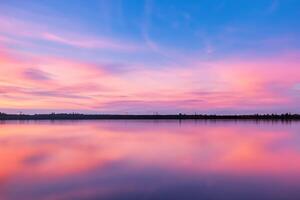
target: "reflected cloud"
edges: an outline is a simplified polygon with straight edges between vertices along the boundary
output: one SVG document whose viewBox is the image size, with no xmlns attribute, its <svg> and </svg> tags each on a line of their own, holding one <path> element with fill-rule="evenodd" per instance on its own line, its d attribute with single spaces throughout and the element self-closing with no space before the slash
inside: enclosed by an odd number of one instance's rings
<svg viewBox="0 0 300 200">
<path fill-rule="evenodd" d="M 211 197 L 219 194 L 220 188 L 229 187 L 227 191 L 232 191 L 228 185 L 240 186 L 244 196 L 246 184 L 254 184 L 256 188 L 265 188 L 270 184 L 277 188 L 287 184 L 298 188 L 297 180 L 300 175 L 300 157 L 298 145 L 300 139 L 297 134 L 299 123 L 286 124 L 268 123 L 259 125 L 251 122 L 199 122 L 187 121 L 180 124 L 174 122 L 154 121 L 104 121 L 100 122 L 92 121 L 80 122 L 30 122 L 16 125 L 15 122 L 0 125 L 0 156 L 1 160 L 0 175 L 3 185 L 10 186 L 9 190 L 0 191 L 0 196 L 11 195 L 11 199 L 17 199 L 22 196 L 26 198 L 47 198 L 66 199 L 74 197 L 101 197 L 105 199 L 122 199 L 121 196 L 144 195 L 167 197 L 171 195 L 180 194 L 187 197 L 191 191 L 193 196 L 203 195 L 192 188 L 207 184 L 203 191 L 210 191 L 208 187 L 213 187 L 215 192 L 206 194 Z M 262 195 L 261 191 L 256 191 L 256 195 Z M 289 188 L 291 192 L 295 192 L 293 188 Z M 165 188 L 171 192 L 165 193 Z"/>
</svg>

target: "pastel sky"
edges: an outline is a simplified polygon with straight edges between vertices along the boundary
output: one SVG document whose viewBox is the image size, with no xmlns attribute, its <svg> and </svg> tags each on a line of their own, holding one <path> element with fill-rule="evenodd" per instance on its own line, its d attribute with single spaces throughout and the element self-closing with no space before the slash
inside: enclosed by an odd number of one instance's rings
<svg viewBox="0 0 300 200">
<path fill-rule="evenodd" d="M 162 113 L 211 113 L 224 114 L 241 113 L 300 112 L 300 2 L 296 0 L 174 0 L 85 0 L 12 0 L 8 1 L 0 0 L 0 111 L 11 113 L 23 112 L 28 113 L 67 112 L 100 113 L 122 113 L 151 114 L 155 112 Z"/>
</svg>

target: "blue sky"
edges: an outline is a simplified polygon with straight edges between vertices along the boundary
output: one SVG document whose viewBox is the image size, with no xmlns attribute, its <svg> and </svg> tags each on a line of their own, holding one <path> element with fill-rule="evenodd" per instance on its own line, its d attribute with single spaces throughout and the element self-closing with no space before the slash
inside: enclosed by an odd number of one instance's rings
<svg viewBox="0 0 300 200">
<path fill-rule="evenodd" d="M 0 2 L 0 44 L 3 54 L 1 67 L 4 74 L 9 66 L 17 71 L 11 77 L 17 77 L 24 82 L 16 83 L 4 78 L 0 83 L 6 92 L 0 98 L 4 102 L 1 109 L 8 110 L 67 110 L 118 112 L 143 112 L 144 106 L 149 107 L 146 112 L 158 111 L 165 112 L 191 111 L 218 112 L 239 111 L 243 112 L 300 111 L 296 103 L 299 98 L 298 86 L 300 82 L 298 72 L 300 43 L 299 34 L 300 2 L 295 0 L 239 0 L 192 0 L 188 1 L 162 0 L 89 0 L 85 1 L 75 0 L 31 0 L 25 1 L 13 0 Z M 83 91 L 71 90 L 67 96 L 55 95 L 62 88 L 83 86 L 85 77 L 70 77 L 79 70 L 91 71 L 95 70 L 91 65 L 102 71 L 102 77 L 107 83 L 99 82 L 100 77 L 89 77 L 91 84 L 110 89 L 96 91 Z M 47 84 L 28 76 L 28 71 L 42 77 L 49 76 Z M 79 103 L 73 101 L 70 96 L 90 99 Z M 19 103 L 19 98 L 28 100 L 28 105 Z M 18 88 L 19 93 L 15 94 L 9 87 Z M 44 103 L 29 100 L 42 98 Z M 70 72 L 68 76 L 61 76 L 65 71 Z M 66 62 L 70 64 L 70 68 L 62 66 Z M 194 102 L 186 107 L 183 102 Z M 253 80 L 249 80 L 248 74 L 254 76 Z M 34 87 L 32 82 L 37 82 L 38 87 Z M 15 95 L 14 103 L 9 103 Z M 75 68 L 78 64 L 86 66 Z M 284 76 L 290 76 L 288 82 Z M 8 61 L 7 56 L 13 59 Z M 245 106 L 241 105 L 245 100 Z"/>
</svg>

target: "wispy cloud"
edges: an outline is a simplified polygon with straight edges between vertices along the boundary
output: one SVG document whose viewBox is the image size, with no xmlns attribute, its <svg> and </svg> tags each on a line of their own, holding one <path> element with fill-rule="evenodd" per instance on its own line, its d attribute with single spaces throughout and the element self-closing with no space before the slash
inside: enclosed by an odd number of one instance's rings
<svg viewBox="0 0 300 200">
<path fill-rule="evenodd" d="M 37 57 L 6 50 L 2 48 L 0 52 L 0 72 L 7 75 L 0 78 L 0 90 L 2 95 L 0 101 L 3 108 L 9 108 L 14 107 L 28 109 L 32 106 L 36 108 L 69 109 L 73 107 L 77 109 L 96 109 L 110 111 L 138 111 L 145 107 L 150 112 L 159 110 L 176 111 L 183 110 L 190 111 L 210 108 L 219 109 L 251 109 L 270 108 L 294 102 L 297 97 L 295 87 L 300 79 L 298 54 L 291 53 L 274 59 L 271 63 L 269 59 L 258 59 L 252 60 L 236 58 L 216 61 L 197 61 L 186 63 L 185 67 L 174 65 L 159 69 L 137 66 L 129 73 L 107 70 L 106 64 L 86 62 L 74 59 L 72 60 L 55 57 L 39 56 Z M 268 76 L 272 70 L 272 76 Z M 296 105 L 293 109 L 298 109 Z"/>
<path fill-rule="evenodd" d="M 40 81 L 44 81 L 51 80 L 51 74 L 45 72 L 41 70 L 34 68 L 29 68 L 24 71 L 24 76 L 27 78 L 34 80 Z"/>
<path fill-rule="evenodd" d="M 29 21 L 24 20 L 17 18 L 4 16 L 0 16 L 0 41 L 6 42 L 23 43 L 27 40 L 28 43 L 32 43 L 31 39 L 32 40 L 42 40 L 59 44 L 66 45 L 78 48 L 91 49 L 95 49 L 112 51 L 129 52 L 144 51 L 145 47 L 141 44 L 137 44 L 133 42 L 127 41 L 121 38 L 116 39 L 107 37 L 95 36 L 88 33 L 84 33 L 83 30 L 80 35 L 71 32 L 59 30 L 57 28 Z M 1 33 L 6 35 L 1 36 Z"/>
<path fill-rule="evenodd" d="M 70 36 L 65 36 L 65 37 L 50 33 L 44 33 L 43 35 L 42 33 L 42 38 L 46 40 L 72 46 L 80 48 L 97 49 L 102 49 L 120 51 L 130 51 L 128 52 L 134 51 L 141 50 L 144 48 L 141 46 L 135 45 L 120 41 L 115 41 L 111 39 L 105 38 L 98 38 L 90 39 L 90 37 L 86 38 L 82 37 Z"/>
<path fill-rule="evenodd" d="M 178 13 L 171 9 L 169 15 L 158 16 L 157 9 L 170 8 L 150 0 L 134 8 L 143 12 L 134 14 L 142 19 L 116 19 L 117 25 L 113 27 L 94 27 L 99 21 L 83 25 L 90 16 L 85 16 L 82 21 L 65 20 L 62 15 L 58 17 L 51 15 L 44 17 L 40 14 L 25 12 L 4 12 L 0 14 L 0 84 L 0 102 L 2 108 L 31 109 L 96 109 L 108 111 L 128 110 L 137 111 L 147 108 L 148 112 L 160 110 L 174 111 L 213 110 L 258 110 L 265 108 L 289 107 L 296 111 L 300 109 L 297 103 L 300 91 L 296 88 L 300 81 L 299 60 L 299 52 L 297 52 L 297 32 L 288 31 L 284 34 L 261 33 L 259 24 L 256 28 L 250 23 L 241 23 L 237 20 L 224 20 L 209 18 L 207 23 L 200 24 L 196 19 L 207 16 L 206 12 L 198 16 L 198 8 L 189 13 L 188 8 Z M 127 12 L 119 1 L 118 8 L 111 4 L 109 13 L 98 16 L 108 25 L 115 22 L 112 17 L 116 9 L 121 10 L 118 18 L 127 17 Z M 172 23 L 182 19 L 186 29 L 175 32 Z M 274 12 L 279 8 L 281 1 L 274 0 L 270 6 L 270 12 Z M 216 12 L 225 13 L 230 4 L 224 6 Z M 266 4 L 260 4 L 260 8 L 265 9 Z M 103 3 L 104 8 L 109 3 Z M 164 18 L 163 22 L 156 20 Z M 207 24 L 216 24 L 208 27 Z M 64 24 L 60 23 L 60 17 Z M 163 38 L 160 33 L 165 34 Z"/>
</svg>

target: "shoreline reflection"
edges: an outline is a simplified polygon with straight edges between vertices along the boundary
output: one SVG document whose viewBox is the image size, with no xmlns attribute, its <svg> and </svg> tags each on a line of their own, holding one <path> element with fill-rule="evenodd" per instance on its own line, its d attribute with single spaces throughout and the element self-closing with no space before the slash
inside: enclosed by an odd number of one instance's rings
<svg viewBox="0 0 300 200">
<path fill-rule="evenodd" d="M 230 122 L 206 122 L 184 121 L 180 123 L 167 121 L 67 121 L 63 122 L 51 121 L 36 122 L 30 121 L 22 123 L 13 121 L 0 124 L 0 199 L 139 199 L 269 199 L 300 199 L 300 189 L 300 123 L 295 122 L 287 124 L 277 123 Z"/>
</svg>

